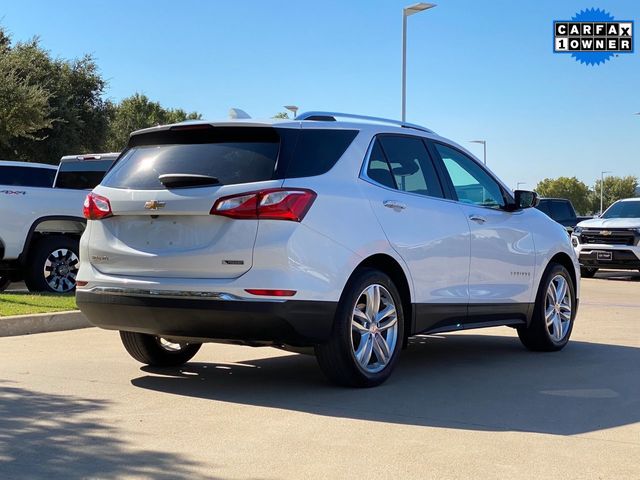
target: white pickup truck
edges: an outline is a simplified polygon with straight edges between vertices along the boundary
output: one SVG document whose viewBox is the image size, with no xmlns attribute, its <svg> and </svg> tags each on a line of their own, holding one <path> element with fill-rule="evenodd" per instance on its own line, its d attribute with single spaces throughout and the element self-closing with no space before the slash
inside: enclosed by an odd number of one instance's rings
<svg viewBox="0 0 640 480">
<path fill-rule="evenodd" d="M 598 218 L 580 222 L 574 229 L 571 237 L 572 243 L 579 258 L 582 277 L 593 277 L 599 268 L 608 269 L 627 269 L 640 270 L 640 198 L 628 198 L 614 203 Z"/>
<path fill-rule="evenodd" d="M 0 161 L 0 291 L 7 287 L 10 282 L 24 280 L 29 290 L 62 293 L 72 291 L 75 287 L 75 278 L 78 267 L 78 243 L 85 226 L 82 210 L 87 191 L 96 186 L 119 154 L 118 153 L 64 156 L 58 168 L 32 163 Z"/>
</svg>

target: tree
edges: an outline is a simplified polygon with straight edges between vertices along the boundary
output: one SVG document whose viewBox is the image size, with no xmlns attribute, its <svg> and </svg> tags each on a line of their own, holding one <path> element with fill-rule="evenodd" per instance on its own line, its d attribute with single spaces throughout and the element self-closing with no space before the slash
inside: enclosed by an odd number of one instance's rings
<svg viewBox="0 0 640 480">
<path fill-rule="evenodd" d="M 126 146 L 130 133 L 136 130 L 164 124 L 176 123 L 187 120 L 201 119 L 201 114 L 194 112 L 188 113 L 181 109 L 169 109 L 162 107 L 160 103 L 151 101 L 148 97 L 139 92 L 129 97 L 124 99 L 117 105 L 110 104 L 109 123 L 105 149 L 111 151 L 120 151 Z"/>
<path fill-rule="evenodd" d="M 49 101 L 49 93 L 39 85 L 31 85 L 28 78 L 21 74 L 19 58 L 10 48 L 10 38 L 0 29 L 0 88 L 0 148 L 10 148 L 12 140 L 22 138 L 36 140 L 35 133 L 51 127 Z"/>
<path fill-rule="evenodd" d="M 604 178 L 603 201 L 603 211 L 617 200 L 625 198 L 634 197 L 638 183 L 638 178 L 635 176 L 628 176 L 622 177 L 610 176 Z M 592 207 L 592 211 L 596 212 L 600 212 L 600 201 L 601 181 L 599 178 L 596 182 L 591 201 Z"/>
<path fill-rule="evenodd" d="M 14 118 L 13 125 L 18 125 L 15 112 L 23 108 L 27 117 L 22 119 L 21 128 L 11 127 L 13 133 L 4 133 L 4 142 L 0 142 L 0 157 L 11 159 L 56 163 L 63 154 L 82 153 L 101 150 L 104 144 L 108 119 L 107 105 L 102 97 L 105 84 L 92 57 L 88 56 L 73 60 L 55 59 L 41 47 L 37 38 L 27 42 L 13 45 L 3 31 L 0 37 L 0 54 L 8 65 L 11 80 L 3 90 L 8 97 L 3 97 L 4 107 L 0 113 L 0 124 L 5 124 L 7 119 Z M 2 83 L 6 83 L 6 77 L 2 76 Z"/>
<path fill-rule="evenodd" d="M 584 215 L 592 208 L 591 197 L 589 188 L 586 184 L 574 177 L 559 177 L 555 179 L 546 178 L 538 183 L 535 190 L 538 194 L 544 197 L 563 198 L 570 200 L 579 215 Z"/>
<path fill-rule="evenodd" d="M 288 112 L 278 112 L 271 118 L 276 119 L 289 119 L 289 117 Z"/>
</svg>

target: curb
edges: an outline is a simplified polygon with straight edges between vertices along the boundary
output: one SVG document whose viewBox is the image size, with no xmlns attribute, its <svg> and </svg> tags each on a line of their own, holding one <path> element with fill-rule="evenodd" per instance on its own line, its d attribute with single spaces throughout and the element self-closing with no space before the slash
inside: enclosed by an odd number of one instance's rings
<svg viewBox="0 0 640 480">
<path fill-rule="evenodd" d="M 80 311 L 66 311 L 64 312 L 57 312 L 38 314 L 0 317 L 0 337 L 25 335 L 38 333 L 62 331 L 91 327 L 92 326 Z"/>
</svg>

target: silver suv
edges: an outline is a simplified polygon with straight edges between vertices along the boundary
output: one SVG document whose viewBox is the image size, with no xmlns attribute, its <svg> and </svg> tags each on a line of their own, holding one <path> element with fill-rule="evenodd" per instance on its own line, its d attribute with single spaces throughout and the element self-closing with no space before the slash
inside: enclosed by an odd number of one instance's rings
<svg viewBox="0 0 640 480">
<path fill-rule="evenodd" d="M 511 191 L 465 149 L 423 127 L 390 120 L 324 112 L 310 112 L 290 121 L 234 121 L 169 125 L 135 132 L 122 156 L 85 202 L 86 230 L 81 240 L 77 296 L 78 305 L 94 325 L 120 331 L 125 348 L 136 360 L 149 365 L 175 366 L 191 360 L 203 342 L 230 342 L 250 345 L 313 346 L 322 371 L 337 384 L 372 387 L 387 379 L 394 367 L 409 335 L 503 325 L 515 328 L 525 346 L 533 350 L 559 350 L 568 343 L 577 309 L 579 268 L 574 251 L 564 228 L 533 207 L 538 199 L 533 192 Z"/>
</svg>

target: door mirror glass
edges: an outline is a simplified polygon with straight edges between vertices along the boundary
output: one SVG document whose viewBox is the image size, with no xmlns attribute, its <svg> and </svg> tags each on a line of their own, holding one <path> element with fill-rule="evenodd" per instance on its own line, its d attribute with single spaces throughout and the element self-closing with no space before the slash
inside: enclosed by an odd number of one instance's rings
<svg viewBox="0 0 640 480">
<path fill-rule="evenodd" d="M 539 198 L 536 192 L 523 190 L 515 190 L 514 193 L 515 205 L 516 209 L 520 209 L 536 207 L 539 202 Z"/>
</svg>

